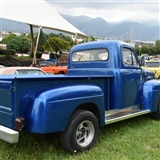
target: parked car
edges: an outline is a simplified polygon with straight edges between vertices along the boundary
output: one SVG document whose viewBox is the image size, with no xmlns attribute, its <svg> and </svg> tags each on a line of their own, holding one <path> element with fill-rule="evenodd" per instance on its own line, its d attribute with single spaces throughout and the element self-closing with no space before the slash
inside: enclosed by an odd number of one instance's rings
<svg viewBox="0 0 160 160">
<path fill-rule="evenodd" d="M 51 61 L 47 60 L 49 61 L 40 61 L 38 65 L 39 65 L 40 68 L 48 74 L 66 74 L 67 72 L 67 70 L 68 66 L 66 65 L 68 65 L 67 62 L 55 62 Z"/>
<path fill-rule="evenodd" d="M 159 61 L 160 60 L 157 56 L 156 58 L 152 58 L 151 61 L 155 60 L 153 61 Z"/>
<path fill-rule="evenodd" d="M 148 60 L 150 58 L 148 54 L 142 54 L 140 57 L 140 59 L 145 58 L 143 59 Z"/>
<path fill-rule="evenodd" d="M 151 60 L 149 61 L 145 61 L 145 66 L 143 68 L 151 71 L 155 73 L 155 78 L 160 79 L 160 59 L 159 61 L 155 60 Z"/>
<path fill-rule="evenodd" d="M 159 58 L 160 60 L 160 54 L 159 54 L 155 56 L 155 58 Z"/>
<path fill-rule="evenodd" d="M 54 66 L 49 66 L 39 67 L 48 74 L 66 74 L 67 72 L 67 68 L 69 67 L 65 66 L 56 66 L 52 65 Z"/>
<path fill-rule="evenodd" d="M 30 75 L 46 75 L 47 73 L 42 70 L 42 69 L 34 67 L 3 67 L 5 68 L 1 68 L 0 73 L 1 74 L 10 74 L 23 75 L 27 75 L 25 74 Z"/>
<path fill-rule="evenodd" d="M 53 62 L 41 61 L 39 61 L 38 65 L 39 67 L 43 67 L 46 66 L 44 67 L 49 66 L 53 64 Z"/>
<path fill-rule="evenodd" d="M 2 65 L 0 65 L 0 69 L 3 68 L 5 67 Z"/>
</svg>

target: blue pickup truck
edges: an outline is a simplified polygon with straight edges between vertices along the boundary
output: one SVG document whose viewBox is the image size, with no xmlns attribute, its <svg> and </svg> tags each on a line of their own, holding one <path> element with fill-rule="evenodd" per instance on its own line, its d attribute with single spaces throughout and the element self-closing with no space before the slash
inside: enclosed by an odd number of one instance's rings
<svg viewBox="0 0 160 160">
<path fill-rule="evenodd" d="M 99 128 L 109 124 L 130 118 L 146 114 L 150 114 L 155 120 L 160 120 L 160 81 L 155 79 L 154 73 L 150 71 L 144 70 L 140 67 L 139 60 L 133 47 L 126 43 L 119 41 L 97 41 L 93 42 L 88 42 L 74 46 L 70 51 L 68 62 L 68 70 L 66 75 L 46 75 L 40 76 L 4 75 L 0 77 L 0 138 L 10 143 L 17 143 L 19 138 L 19 132 L 22 130 L 32 133 L 43 134 L 56 132 L 60 132 L 62 145 L 66 150 L 72 153 L 77 153 L 92 148 L 95 144 L 98 138 L 99 132 Z"/>
</svg>

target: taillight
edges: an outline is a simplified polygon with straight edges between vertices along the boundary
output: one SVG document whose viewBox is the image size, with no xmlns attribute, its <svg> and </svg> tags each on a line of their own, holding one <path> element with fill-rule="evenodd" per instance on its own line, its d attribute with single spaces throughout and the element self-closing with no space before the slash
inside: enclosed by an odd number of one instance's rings
<svg viewBox="0 0 160 160">
<path fill-rule="evenodd" d="M 14 128 L 19 131 L 21 131 L 24 126 L 25 121 L 24 118 L 20 117 L 16 117 L 14 121 Z"/>
</svg>

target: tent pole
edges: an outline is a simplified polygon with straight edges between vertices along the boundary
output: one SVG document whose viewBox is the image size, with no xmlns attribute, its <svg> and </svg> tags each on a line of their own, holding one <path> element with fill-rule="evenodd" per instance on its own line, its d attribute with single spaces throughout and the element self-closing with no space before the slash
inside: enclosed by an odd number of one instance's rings
<svg viewBox="0 0 160 160">
<path fill-rule="evenodd" d="M 35 48 L 34 41 L 33 28 L 33 27 L 30 23 L 30 28 L 31 38 L 30 36 L 31 40 L 31 46 L 32 46 L 31 50 L 31 54 L 30 55 L 33 53 L 34 53 Z M 34 65 L 34 59 L 33 57 L 32 66 Z"/>
<path fill-rule="evenodd" d="M 31 38 L 32 48 L 32 52 L 34 52 L 34 47 L 35 49 L 34 42 L 33 29 L 33 27 L 30 23 L 30 28 Z"/>
<path fill-rule="evenodd" d="M 34 49 L 33 60 L 32 65 L 37 65 L 36 54 L 38 46 L 39 40 L 41 29 L 42 27 L 40 25 L 38 34 L 37 38 L 36 45 Z"/>
<path fill-rule="evenodd" d="M 77 44 L 78 44 L 77 39 L 77 32 L 75 35 L 74 43 L 73 41 L 73 46 Z"/>
</svg>

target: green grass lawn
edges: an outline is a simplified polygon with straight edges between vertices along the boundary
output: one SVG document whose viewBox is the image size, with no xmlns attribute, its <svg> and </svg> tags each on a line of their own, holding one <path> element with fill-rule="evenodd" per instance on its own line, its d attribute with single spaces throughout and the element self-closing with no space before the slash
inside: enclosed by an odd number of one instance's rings
<svg viewBox="0 0 160 160">
<path fill-rule="evenodd" d="M 32 134 L 24 132 L 20 132 L 20 138 L 18 144 L 9 144 L 1 140 L 0 141 L 0 159 L 5 160 L 160 160 L 160 121 L 151 120 L 150 115 L 147 115 L 139 117 L 123 121 L 108 125 L 100 129 L 100 133 L 99 138 L 95 146 L 90 150 L 76 155 L 72 155 L 64 150 L 61 145 L 60 138 L 60 134 L 58 133 L 43 135 Z"/>
</svg>

